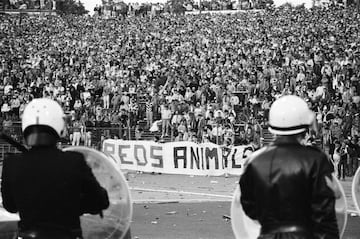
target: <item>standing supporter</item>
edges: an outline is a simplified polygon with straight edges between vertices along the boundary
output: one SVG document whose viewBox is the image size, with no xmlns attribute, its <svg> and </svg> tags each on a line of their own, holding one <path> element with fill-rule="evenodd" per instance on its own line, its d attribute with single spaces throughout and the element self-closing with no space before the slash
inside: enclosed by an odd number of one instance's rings
<svg viewBox="0 0 360 239">
<path fill-rule="evenodd" d="M 75 146 L 79 146 L 80 144 L 81 139 L 82 135 L 83 128 L 81 123 L 80 120 L 75 120 L 72 125 L 72 145 Z"/>
<path fill-rule="evenodd" d="M 175 138 L 175 142 L 183 141 L 187 141 L 187 139 L 185 139 L 184 132 L 183 131 L 179 131 L 178 130 L 177 135 Z"/>
<path fill-rule="evenodd" d="M 346 175 L 347 163 L 347 159 L 346 146 L 345 142 L 340 143 L 340 141 L 336 140 L 335 142 L 334 157 L 335 165 L 337 165 L 337 175 L 338 179 L 346 180 L 345 179 Z"/>
<path fill-rule="evenodd" d="M 11 106 L 9 107 L 11 107 L 11 111 L 15 118 L 18 119 L 19 119 L 19 110 L 21 103 L 18 95 L 16 94 L 15 94 L 10 101 Z"/>
<path fill-rule="evenodd" d="M 230 123 L 226 123 L 228 124 L 225 124 L 224 135 L 224 143 L 229 145 L 233 145 L 235 141 L 235 133 L 233 129 L 231 124 Z"/>
<path fill-rule="evenodd" d="M 169 136 L 169 131 L 171 126 L 170 122 L 172 115 L 172 113 L 167 104 L 164 104 L 161 111 L 162 129 L 162 137 L 167 136 Z"/>
<path fill-rule="evenodd" d="M 92 134 L 94 126 L 94 119 L 93 115 L 89 116 L 85 114 L 83 125 L 84 125 L 84 142 L 84 146 L 89 147 L 93 146 L 92 145 Z"/>
<path fill-rule="evenodd" d="M 352 137 L 359 136 L 360 134 L 360 115 L 359 113 L 355 113 L 352 123 L 351 134 Z"/>
<path fill-rule="evenodd" d="M 139 107 L 137 103 L 135 98 L 132 98 L 130 99 L 129 108 L 130 125 L 129 126 L 131 127 L 135 127 L 136 123 L 138 120 L 138 115 Z"/>
<path fill-rule="evenodd" d="M 340 164 L 341 158 L 341 145 L 339 141 L 337 140 L 335 140 L 334 143 L 334 151 L 332 155 L 331 155 L 333 160 L 335 176 L 339 179 L 340 179 L 340 175 L 343 175 L 339 172 L 341 172 L 339 164 Z"/>
<path fill-rule="evenodd" d="M 11 135 L 12 135 L 12 131 L 13 131 L 12 127 L 13 125 L 13 121 L 10 116 L 9 114 L 5 114 L 5 118 L 4 116 L 2 123 L 2 128 L 4 132 L 5 133 Z"/>
<path fill-rule="evenodd" d="M 330 126 L 331 135 L 336 139 L 341 140 L 343 139 L 343 133 L 341 127 L 337 121 L 333 121 L 331 125 Z"/>
<path fill-rule="evenodd" d="M 147 127 L 150 128 L 152 126 L 153 122 L 153 107 L 154 107 L 151 96 L 149 95 L 147 95 L 146 100 L 146 115 Z"/>
<path fill-rule="evenodd" d="M 354 137 L 350 137 L 350 139 L 347 145 L 347 151 L 349 163 L 349 173 L 348 173 L 350 177 L 353 176 L 358 168 L 358 154 L 357 139 Z"/>
<path fill-rule="evenodd" d="M 113 97 L 111 99 L 112 110 L 115 111 L 119 109 L 120 104 L 121 100 L 121 95 L 117 92 L 119 91 L 115 91 Z"/>
<path fill-rule="evenodd" d="M 322 129 L 322 147 L 325 153 L 328 154 L 331 158 L 332 152 L 331 154 L 332 149 L 333 139 L 332 135 L 331 130 L 330 130 L 328 125 L 325 125 Z"/>
<path fill-rule="evenodd" d="M 80 112 L 82 109 L 82 103 L 80 99 L 77 99 L 74 104 L 74 109 L 76 112 Z"/>
<path fill-rule="evenodd" d="M 110 107 L 110 97 L 111 89 L 109 85 L 109 83 L 107 83 L 103 88 L 102 96 L 103 104 L 103 108 L 105 109 L 109 109 Z"/>
<path fill-rule="evenodd" d="M 214 139 L 214 143 L 219 144 L 219 145 L 222 144 L 223 140 L 224 132 L 223 126 L 220 124 L 215 124 L 212 128 L 211 134 L 213 135 Z"/>
<path fill-rule="evenodd" d="M 177 109 L 176 112 L 175 110 L 171 120 L 171 124 L 173 128 L 177 128 L 183 118 L 183 115 L 179 113 L 179 112 Z"/>
<path fill-rule="evenodd" d="M 203 114 L 204 113 L 200 113 L 198 116 L 197 123 L 197 127 L 196 125 L 197 131 L 197 136 L 200 140 L 201 139 L 203 138 L 204 128 L 206 124 L 206 120 Z"/>
<path fill-rule="evenodd" d="M 122 139 L 126 138 L 128 133 L 128 130 L 127 130 L 129 126 L 128 121 L 129 123 L 129 114 L 124 110 L 126 109 L 121 109 L 119 114 L 120 120 L 120 131 L 121 133 L 119 137 Z"/>
<path fill-rule="evenodd" d="M 11 110 L 11 108 L 9 104 L 7 99 L 6 98 L 1 107 L 1 112 L 3 116 L 7 116 Z"/>
</svg>

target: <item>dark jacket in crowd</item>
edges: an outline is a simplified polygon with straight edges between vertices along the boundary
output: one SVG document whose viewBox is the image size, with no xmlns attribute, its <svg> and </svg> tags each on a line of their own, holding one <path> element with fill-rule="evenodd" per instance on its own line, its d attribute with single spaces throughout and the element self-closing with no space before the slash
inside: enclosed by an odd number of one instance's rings
<svg viewBox="0 0 360 239">
<path fill-rule="evenodd" d="M 285 136 L 276 139 L 274 143 L 254 153 L 251 157 L 240 180 L 241 196 L 241 202 L 244 210 L 247 215 L 254 220 L 258 220 L 261 225 L 261 234 L 268 238 L 291 238 L 306 239 L 310 238 L 335 239 L 339 239 L 339 233 L 335 211 L 335 193 L 326 185 L 325 176 L 331 178 L 331 174 L 334 170 L 332 165 L 325 154 L 319 150 L 311 146 L 304 146 L 298 143 L 294 137 Z"/>
<path fill-rule="evenodd" d="M 100 186 L 86 162 L 82 154 L 75 152 L 64 152 L 58 149 L 55 147 L 41 147 L 33 148 L 27 152 L 22 154 L 10 156 L 4 159 L 3 167 L 1 187 L 4 208 L 8 211 L 14 213 L 19 212 L 20 217 L 19 228 L 20 231 L 36 230 L 39 231 L 59 231 L 58 233 L 70 234 L 71 236 L 81 236 L 81 229 L 79 216 L 85 213 L 98 214 L 109 206 L 109 202 L 108 195 L 105 189 Z"/>
</svg>

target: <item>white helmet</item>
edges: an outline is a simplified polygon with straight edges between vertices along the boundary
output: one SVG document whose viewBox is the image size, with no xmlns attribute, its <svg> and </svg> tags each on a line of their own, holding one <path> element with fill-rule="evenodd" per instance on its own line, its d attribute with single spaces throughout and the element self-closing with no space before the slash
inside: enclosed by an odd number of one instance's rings
<svg viewBox="0 0 360 239">
<path fill-rule="evenodd" d="M 314 112 L 311 111 L 305 101 L 299 97 L 294 95 L 286 95 L 276 100 L 271 106 L 269 114 L 269 131 L 274 134 L 279 135 L 292 135 L 297 134 L 303 132 L 308 129 L 311 124 L 313 123 L 315 116 Z"/>
<path fill-rule="evenodd" d="M 63 136 L 65 127 L 64 114 L 63 110 L 59 104 L 55 101 L 50 99 L 44 98 L 37 98 L 39 99 L 34 99 L 25 107 L 24 112 L 22 118 L 22 130 L 24 133 L 26 129 L 31 126 L 47 126 L 51 128 L 56 132 L 59 137 Z"/>
</svg>

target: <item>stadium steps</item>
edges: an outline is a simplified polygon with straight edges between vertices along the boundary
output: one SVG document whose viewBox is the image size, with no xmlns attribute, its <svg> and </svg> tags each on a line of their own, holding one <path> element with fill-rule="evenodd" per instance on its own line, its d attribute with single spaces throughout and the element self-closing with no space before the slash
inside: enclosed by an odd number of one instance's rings
<svg viewBox="0 0 360 239">
<path fill-rule="evenodd" d="M 266 128 L 267 129 L 263 129 L 263 144 L 264 146 L 268 145 L 274 140 L 274 136 L 270 133 L 268 129 Z M 314 143 L 314 147 L 315 146 L 318 148 L 322 149 L 322 144 L 321 139 L 317 138 L 316 138 Z"/>
<path fill-rule="evenodd" d="M 153 138 L 156 136 L 158 136 L 160 139 L 162 134 L 161 132 L 152 132 L 147 129 L 147 124 L 146 120 L 139 120 L 138 123 L 140 128 L 143 129 L 143 133 L 141 137 L 142 140 L 147 140 L 151 141 L 155 139 Z M 167 136 L 163 138 L 164 142 L 171 142 L 171 136 Z M 135 133 L 134 131 L 134 136 L 132 135 L 131 139 L 135 139 Z"/>
<path fill-rule="evenodd" d="M 270 132 L 268 129 L 269 128 L 264 128 L 263 131 L 263 145 L 265 146 L 270 144 L 274 139 L 274 135 L 271 133 Z"/>
<path fill-rule="evenodd" d="M 93 142 L 99 142 L 101 137 L 101 135 L 106 135 L 107 137 L 111 137 L 114 135 L 119 135 L 119 130 L 118 128 L 109 130 L 107 129 L 101 129 L 101 128 L 93 132 L 92 137 Z M 160 138 L 161 136 L 161 132 L 152 132 L 147 129 L 145 129 L 141 137 L 142 140 L 150 140 L 148 141 L 154 140 L 154 137 L 157 136 Z M 135 129 L 130 129 L 130 140 L 135 140 L 136 138 L 135 133 Z M 164 142 L 171 142 L 171 136 L 168 136 L 163 138 L 164 140 Z M 124 130 L 123 133 L 124 134 L 128 135 L 128 130 Z"/>
<path fill-rule="evenodd" d="M 157 136 L 158 136 L 160 139 L 162 134 L 159 132 L 152 132 L 148 130 L 144 130 L 144 131 L 141 138 L 143 139 L 141 140 L 154 140 L 154 137 Z M 164 142 L 171 142 L 171 136 L 166 136 L 163 138 Z"/>
</svg>

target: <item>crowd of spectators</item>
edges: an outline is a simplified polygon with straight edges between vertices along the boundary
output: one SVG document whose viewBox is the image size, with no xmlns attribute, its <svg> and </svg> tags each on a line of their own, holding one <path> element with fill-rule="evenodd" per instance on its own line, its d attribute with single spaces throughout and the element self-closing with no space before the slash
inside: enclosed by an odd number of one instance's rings
<svg viewBox="0 0 360 239">
<path fill-rule="evenodd" d="M 143 16 L 146 15 L 153 16 L 165 13 L 185 14 L 185 12 L 191 12 L 193 11 L 198 12 L 199 10 L 208 12 L 209 11 L 239 10 L 259 9 L 263 9 L 271 6 L 272 0 L 257 0 L 259 1 L 245 0 L 240 1 L 236 0 L 204 0 L 200 1 L 188 0 L 184 0 L 178 2 L 174 1 L 170 1 L 162 3 L 152 2 L 139 3 L 135 2 L 131 3 L 108 1 L 104 1 L 104 5 L 97 5 L 94 10 L 97 15 L 111 17 L 124 17 L 132 15 L 139 15 Z"/>
<path fill-rule="evenodd" d="M 94 10 L 98 15 L 110 15 L 116 17 L 122 15 L 130 15 L 135 13 L 144 14 L 153 14 L 156 12 L 172 12 L 180 11 L 180 12 L 197 10 L 208 11 L 231 10 L 245 9 L 262 8 L 266 7 L 266 0 L 259 1 L 245 0 L 240 1 L 236 0 L 203 0 L 199 2 L 192 0 L 183 0 L 175 10 L 171 3 L 172 2 L 164 2 L 160 3 L 156 2 L 146 2 L 142 3 L 132 2 L 126 3 L 122 1 L 111 1 L 104 0 L 102 5 L 97 5 Z M 47 10 L 56 10 L 57 5 L 55 0 L 4 0 L 2 6 L 6 9 L 16 9 Z"/>
<path fill-rule="evenodd" d="M 64 16 L 32 17 L 0 16 L 0 87 L 1 93 L 0 103 L 3 128 L 9 128 L 14 121 L 19 120 L 26 104 L 34 97 L 48 97 L 57 100 L 68 114 L 71 132 L 83 132 L 79 135 L 90 136 L 92 127 L 136 129 L 136 138 L 141 139 L 141 133 L 162 122 L 158 129 L 164 137 L 168 136 L 180 141 L 211 142 L 227 145 L 253 143 L 257 149 L 261 143 L 262 131 L 265 126 L 271 102 L 282 95 L 295 94 L 305 99 L 316 113 L 321 146 L 332 156 L 336 151 L 335 142 L 346 142 L 348 152 L 354 149 L 356 153 L 347 153 L 346 175 L 352 174 L 359 155 L 359 145 L 358 141 L 360 122 L 359 113 L 360 95 L 360 40 L 359 31 L 360 15 L 351 9 L 333 8 L 327 9 L 286 9 L 258 12 L 248 12 L 229 15 L 162 15 L 150 18 L 146 16 L 133 16 L 123 19 L 104 19 L 86 16 Z M 120 130 L 116 137 L 129 138 L 128 130 Z M 82 137 L 72 137 L 73 144 L 78 144 Z M 108 137 L 113 131 L 104 131 Z"/>
</svg>

